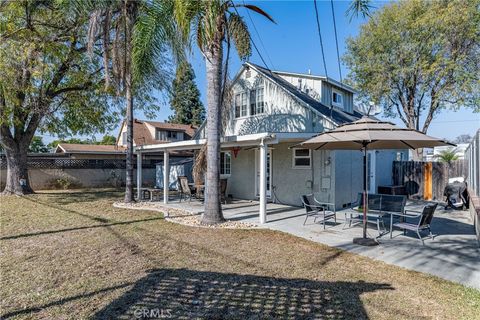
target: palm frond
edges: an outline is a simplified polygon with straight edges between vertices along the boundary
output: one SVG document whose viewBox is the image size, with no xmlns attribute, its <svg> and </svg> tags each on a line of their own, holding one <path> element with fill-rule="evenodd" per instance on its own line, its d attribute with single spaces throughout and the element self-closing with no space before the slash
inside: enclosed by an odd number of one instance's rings
<svg viewBox="0 0 480 320">
<path fill-rule="evenodd" d="M 254 5 L 246 4 L 234 4 L 235 7 L 244 7 L 257 13 L 265 17 L 272 22 L 276 24 L 276 23 L 272 17 L 269 14 L 259 7 Z"/>
<path fill-rule="evenodd" d="M 350 17 L 350 21 L 353 17 L 357 18 L 360 13 L 364 17 L 362 18 L 369 17 L 370 17 L 371 13 L 371 10 L 375 8 L 374 6 L 370 4 L 372 0 L 353 0 L 350 5 L 345 14 Z"/>
</svg>

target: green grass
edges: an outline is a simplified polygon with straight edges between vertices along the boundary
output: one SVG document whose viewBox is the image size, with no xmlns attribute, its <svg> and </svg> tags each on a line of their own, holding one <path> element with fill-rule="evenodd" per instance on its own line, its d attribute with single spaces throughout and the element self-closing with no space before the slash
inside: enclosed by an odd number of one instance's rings
<svg viewBox="0 0 480 320">
<path fill-rule="evenodd" d="M 0 197 L 1 222 L 0 259 L 1 274 L 0 311 L 1 318 L 82 319 L 86 318 L 103 319 L 121 318 L 132 319 L 148 310 L 149 315 L 188 319 L 196 318 L 215 319 L 315 318 L 336 319 L 480 319 L 480 292 L 431 276 L 403 269 L 278 232 L 263 230 L 217 230 L 188 227 L 166 222 L 160 213 L 113 208 L 112 203 L 122 197 L 117 191 L 86 191 L 77 192 L 48 192 L 25 197 Z"/>
</svg>

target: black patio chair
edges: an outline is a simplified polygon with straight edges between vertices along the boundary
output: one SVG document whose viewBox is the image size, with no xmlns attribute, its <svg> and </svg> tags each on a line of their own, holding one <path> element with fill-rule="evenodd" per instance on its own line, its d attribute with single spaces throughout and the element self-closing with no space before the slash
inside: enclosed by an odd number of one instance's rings
<svg viewBox="0 0 480 320">
<path fill-rule="evenodd" d="M 331 203 L 323 203 L 316 200 L 313 194 L 308 195 L 302 195 L 302 202 L 306 210 L 306 216 L 303 225 L 304 225 L 309 217 L 314 217 L 314 224 L 318 218 L 322 223 L 325 230 L 326 227 L 325 222 L 333 218 L 336 224 L 336 214 L 335 205 Z"/>
<path fill-rule="evenodd" d="M 397 215 L 406 218 L 414 218 L 414 219 L 418 218 L 418 223 L 411 223 L 406 221 L 402 222 L 394 223 L 393 226 L 402 229 L 404 233 L 408 230 L 410 231 L 414 231 L 422 242 L 424 246 L 424 239 L 421 235 L 420 232 L 425 230 L 429 230 L 429 235 L 427 238 L 434 240 L 434 236 L 431 231 L 431 222 L 433 218 L 436 208 L 438 204 L 436 203 L 427 204 L 424 208 L 422 212 L 411 210 L 405 210 L 405 214 Z M 417 213 L 416 215 L 408 214 L 408 212 Z"/>
</svg>

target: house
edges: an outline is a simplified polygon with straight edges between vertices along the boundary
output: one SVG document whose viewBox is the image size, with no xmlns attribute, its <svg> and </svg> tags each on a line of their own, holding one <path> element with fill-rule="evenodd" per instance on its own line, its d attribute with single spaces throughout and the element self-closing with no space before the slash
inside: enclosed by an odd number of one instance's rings
<svg viewBox="0 0 480 320">
<path fill-rule="evenodd" d="M 326 77 L 268 70 L 252 63 L 245 63 L 233 80 L 233 100 L 226 111 L 226 116 L 223 135 L 221 142 L 221 176 L 228 178 L 227 192 L 235 198 L 246 199 L 260 199 L 260 218 L 264 214 L 267 201 L 300 206 L 302 194 L 314 193 L 318 200 L 334 203 L 337 208 L 348 207 L 362 189 L 362 153 L 358 151 L 315 151 L 297 148 L 297 144 L 319 133 L 358 119 L 364 116 L 353 108 L 354 90 L 350 87 Z M 369 151 L 369 162 L 370 167 L 369 188 L 374 192 L 379 184 L 391 184 L 392 174 L 392 161 L 403 151 Z M 163 151 L 166 156 L 173 151 L 199 149 L 206 141 L 206 123 L 203 123 L 191 141 L 180 141 L 163 144 L 142 145 L 135 149 L 138 154 Z M 169 201 L 166 194 L 164 201 Z"/>
<path fill-rule="evenodd" d="M 178 141 L 190 140 L 196 133 L 196 127 L 190 125 L 176 124 L 161 122 L 134 119 L 133 141 L 135 146 L 140 146 L 146 144 L 156 144 L 173 142 Z M 126 133 L 127 129 L 125 120 L 121 126 L 117 135 L 116 145 L 79 144 L 63 143 L 59 143 L 54 152 L 58 154 L 63 153 L 71 158 L 76 159 L 125 159 L 127 143 Z M 150 153 L 145 158 L 153 162 L 163 160 L 163 153 Z M 174 153 L 174 155 L 181 158 L 186 157 L 191 157 L 191 153 L 188 152 Z"/>
<path fill-rule="evenodd" d="M 165 143 L 189 140 L 193 137 L 197 128 L 191 125 L 177 124 L 162 122 L 142 120 L 134 119 L 133 129 L 134 135 L 133 140 L 135 146 L 150 144 Z M 121 126 L 117 138 L 116 145 L 120 147 L 126 147 L 127 143 L 127 128 L 125 120 Z"/>
<path fill-rule="evenodd" d="M 59 143 L 56 148 L 55 151 L 56 154 L 63 154 L 73 159 L 124 159 L 125 157 L 126 148 L 121 146 L 111 145 L 78 144 L 64 143 Z"/>
</svg>

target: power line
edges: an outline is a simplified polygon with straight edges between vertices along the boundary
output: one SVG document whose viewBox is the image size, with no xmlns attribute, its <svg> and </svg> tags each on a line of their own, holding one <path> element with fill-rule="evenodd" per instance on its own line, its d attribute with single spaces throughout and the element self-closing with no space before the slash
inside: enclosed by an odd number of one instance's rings
<svg viewBox="0 0 480 320">
<path fill-rule="evenodd" d="M 248 16 L 256 33 L 262 47 L 266 54 L 267 58 L 269 62 L 275 70 L 275 67 L 271 59 L 265 46 L 264 45 L 259 33 L 251 16 L 249 12 L 249 10 L 246 10 Z M 242 1 L 244 5 L 245 5 L 245 1 Z"/>
<path fill-rule="evenodd" d="M 328 75 L 327 70 L 325 57 L 323 43 L 322 39 L 318 13 L 317 4 L 316 0 L 314 0 L 314 4 L 315 10 L 317 27 L 320 43 L 322 55 L 323 63 L 325 74 L 325 75 L 328 79 Z"/>
<path fill-rule="evenodd" d="M 339 53 L 339 49 L 338 42 L 336 25 L 336 21 L 335 17 L 333 0 L 331 0 L 331 7 L 333 19 L 334 29 L 335 39 L 336 45 L 337 59 L 339 72 L 340 80 L 341 84 L 343 82 L 342 79 L 341 67 Z"/>
<path fill-rule="evenodd" d="M 265 67 L 269 70 L 271 70 L 268 66 L 265 60 L 261 54 L 258 48 L 250 34 L 251 33 L 248 33 L 250 41 L 251 41 L 257 53 L 260 57 Z M 237 14 L 237 15 L 241 17 L 235 5 L 233 3 L 233 7 Z"/>
</svg>

